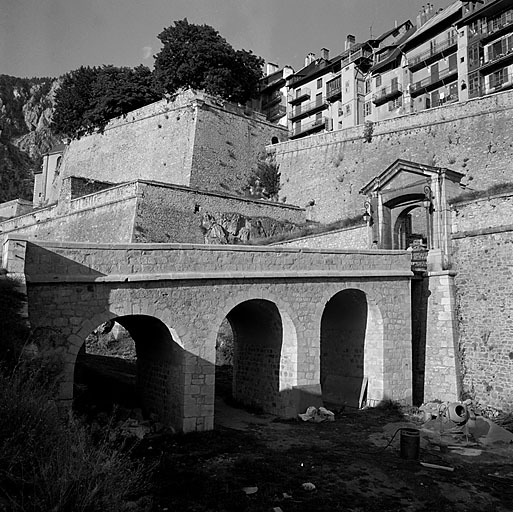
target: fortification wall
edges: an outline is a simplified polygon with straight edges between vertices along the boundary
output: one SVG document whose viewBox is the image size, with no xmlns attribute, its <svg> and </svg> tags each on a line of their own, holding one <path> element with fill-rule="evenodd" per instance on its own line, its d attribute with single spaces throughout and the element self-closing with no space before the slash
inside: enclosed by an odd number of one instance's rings
<svg viewBox="0 0 513 512">
<path fill-rule="evenodd" d="M 278 144 L 268 149 L 275 152 L 281 175 L 282 188 L 279 194 L 290 203 L 302 206 L 315 199 L 314 220 L 329 222 L 361 213 L 363 198 L 358 191 L 398 158 L 449 168 L 465 174 L 464 183 L 475 189 L 483 189 L 493 184 L 511 181 L 510 164 L 513 154 L 513 143 L 511 139 L 513 132 L 513 92 L 509 91 L 375 123 L 372 127 L 372 133 L 363 126 L 312 136 Z"/>
<path fill-rule="evenodd" d="M 316 234 L 277 243 L 272 245 L 291 247 L 302 247 L 316 249 L 339 249 L 343 248 L 352 249 L 366 249 L 369 247 L 368 240 L 368 230 L 366 225 L 361 225 L 348 228 L 340 229 L 320 234 Z"/>
<path fill-rule="evenodd" d="M 511 193 L 453 205 L 454 227 L 452 242 L 452 263 L 455 271 L 456 303 L 459 325 L 460 354 L 462 361 L 462 377 L 463 391 L 478 399 L 481 403 L 509 411 L 513 411 L 513 305 L 511 297 L 513 286 L 513 222 L 513 196 Z"/>
<path fill-rule="evenodd" d="M 272 136 L 284 141 L 288 133 L 284 128 L 267 123 L 261 115 L 200 93 L 186 91 L 176 96 L 173 101 L 163 100 L 134 111 L 109 123 L 102 134 L 96 133 L 71 142 L 63 157 L 62 170 L 53 187 L 51 200 L 56 200 L 63 179 L 73 176 L 116 183 L 142 179 L 195 187 L 210 190 L 239 192 L 243 189 L 255 167 L 259 154 L 265 154 L 265 146 L 271 143 Z"/>
<path fill-rule="evenodd" d="M 287 140 L 288 132 L 282 127 L 268 123 L 262 115 L 249 111 L 245 112 L 241 109 L 236 109 L 228 103 L 210 101 L 201 103 L 197 111 L 197 121 L 192 159 L 190 186 L 206 190 L 222 191 L 242 194 L 247 187 L 249 179 L 256 169 L 258 160 L 265 157 L 265 146 L 270 144 L 274 136 L 279 141 Z"/>
<path fill-rule="evenodd" d="M 118 118 L 110 122 L 102 134 L 96 133 L 71 142 L 63 158 L 61 175 L 51 197 L 54 199 L 63 178 L 74 176 L 116 183 L 142 179 L 189 185 L 197 112 L 193 103 L 194 95 L 190 92 L 179 96 L 172 102 L 162 100 L 132 112 L 122 118 Z"/>
<path fill-rule="evenodd" d="M 157 242 L 204 243 L 210 222 L 215 222 L 224 228 L 227 234 L 236 238 L 241 233 L 241 229 L 249 225 L 248 239 L 260 238 L 290 231 L 305 221 L 305 213 L 303 209 L 290 205 L 239 197 L 232 195 L 191 189 L 182 187 L 141 182 L 135 227 L 134 242 Z"/>
<path fill-rule="evenodd" d="M 0 223 L 0 241 L 4 241 L 7 235 L 14 234 L 26 236 L 36 240 L 73 241 L 87 241 L 96 243 L 108 241 L 112 243 L 128 243 L 132 241 L 134 219 L 137 201 L 137 188 L 135 183 L 115 187 L 93 194 L 88 195 L 52 206 Z"/>
</svg>

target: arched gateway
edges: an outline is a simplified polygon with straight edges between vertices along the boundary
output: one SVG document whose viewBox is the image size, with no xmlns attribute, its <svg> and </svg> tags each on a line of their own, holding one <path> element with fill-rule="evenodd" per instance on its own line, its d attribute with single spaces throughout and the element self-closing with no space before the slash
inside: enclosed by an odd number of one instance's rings
<svg viewBox="0 0 513 512">
<path fill-rule="evenodd" d="M 273 247 L 152 244 L 105 245 L 42 242 L 37 244 L 10 237 L 4 247 L 4 267 L 26 284 L 29 318 L 32 328 L 51 328 L 55 345 L 40 349 L 60 351 L 65 361 L 61 391 L 63 401 L 73 400 L 73 383 L 76 358 L 87 336 L 101 323 L 113 319 L 125 327 L 135 341 L 138 366 L 138 389 L 144 409 L 159 414 L 163 421 L 185 432 L 212 429 L 214 416 L 216 341 L 220 326 L 225 318 L 231 325 L 235 340 L 233 390 L 238 400 L 284 417 L 294 416 L 311 400 L 321 400 L 328 375 L 365 377 L 368 382 L 368 398 L 411 401 L 410 258 L 405 251 L 315 250 Z"/>
</svg>

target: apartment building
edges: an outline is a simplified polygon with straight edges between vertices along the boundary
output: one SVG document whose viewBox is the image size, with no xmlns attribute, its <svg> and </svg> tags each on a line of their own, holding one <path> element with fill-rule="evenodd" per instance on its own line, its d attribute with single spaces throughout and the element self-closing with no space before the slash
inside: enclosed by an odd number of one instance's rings
<svg viewBox="0 0 513 512">
<path fill-rule="evenodd" d="M 462 84 L 461 99 L 473 98 L 505 90 L 513 87 L 513 2 L 509 0 L 480 0 L 482 1 L 463 2 L 463 10 L 461 19 L 457 23 L 460 39 L 460 58 L 464 59 L 461 70 L 463 79 Z"/>
<path fill-rule="evenodd" d="M 405 113 L 405 103 L 403 97 L 409 82 L 408 71 L 404 64 L 404 56 L 401 50 L 401 45 L 415 32 L 416 28 L 409 19 L 402 24 L 378 37 L 379 44 L 374 53 L 373 59 L 374 63 L 366 77 L 365 88 L 364 120 L 374 122 L 390 118 Z"/>
<path fill-rule="evenodd" d="M 376 38 L 357 44 L 353 36 L 348 36 L 343 53 L 330 60 L 328 49 L 322 49 L 320 59 L 311 54 L 307 56 L 304 67 L 287 78 L 288 97 L 287 108 L 288 125 L 292 139 L 322 131 L 347 128 L 369 121 L 374 122 L 504 90 L 513 87 L 513 0 L 481 0 L 465 1 L 457 0 L 444 9 L 436 9 L 430 2 L 419 11 L 415 25 L 407 21 Z"/>
<path fill-rule="evenodd" d="M 333 58 L 329 59 L 329 50 L 322 48 L 321 57 L 317 59 L 313 53 L 307 55 L 304 67 L 288 78 L 288 116 L 291 139 L 311 134 L 319 131 L 345 128 L 357 125 L 363 122 L 364 87 L 366 75 L 372 63 L 373 46 L 370 41 L 362 43 L 356 43 L 354 36 L 349 35 L 346 40 L 344 52 Z"/>
<path fill-rule="evenodd" d="M 419 14 L 417 18 L 417 30 L 401 47 L 406 59 L 406 64 L 409 74 L 409 85 L 405 99 L 407 112 L 415 112 L 453 102 L 458 101 L 459 97 L 458 74 L 458 33 L 455 25 L 461 17 L 462 5 L 459 0 L 442 10 L 435 11 L 433 4 L 428 4 Z"/>
<path fill-rule="evenodd" d="M 266 74 L 260 81 L 260 93 L 258 98 L 253 104 L 253 108 L 263 113 L 268 121 L 274 123 L 287 126 L 287 90 L 286 81 L 288 77 L 294 73 L 293 67 L 287 66 L 281 68 L 277 65 L 273 63 L 266 63 Z"/>
</svg>

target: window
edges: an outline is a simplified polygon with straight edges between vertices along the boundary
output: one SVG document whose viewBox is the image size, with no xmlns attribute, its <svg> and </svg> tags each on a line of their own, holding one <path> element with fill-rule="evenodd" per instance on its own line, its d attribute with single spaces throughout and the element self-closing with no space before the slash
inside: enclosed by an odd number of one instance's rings
<svg viewBox="0 0 513 512">
<path fill-rule="evenodd" d="M 476 95 L 480 93 L 480 78 L 479 73 L 476 73 L 469 75 L 469 94 L 471 97 Z"/>
<path fill-rule="evenodd" d="M 346 94 L 350 92 L 350 83 L 351 82 L 347 81 L 345 83 L 345 92 Z"/>
<path fill-rule="evenodd" d="M 490 89 L 501 87 L 502 85 L 508 81 L 508 67 L 501 69 L 491 74 L 489 78 L 489 85 Z"/>
<path fill-rule="evenodd" d="M 397 77 L 393 77 L 391 83 L 391 91 L 393 92 L 398 91 L 398 79 Z"/>
<path fill-rule="evenodd" d="M 296 89 L 296 98 L 299 98 L 301 95 L 301 88 L 297 88 L 299 89 Z"/>
<path fill-rule="evenodd" d="M 399 97 L 392 100 L 388 102 L 388 110 L 391 111 L 396 109 L 402 106 L 402 96 L 399 96 Z"/>
<path fill-rule="evenodd" d="M 316 106 L 322 105 L 322 93 L 318 93 L 317 95 L 316 93 Z"/>
<path fill-rule="evenodd" d="M 372 113 L 372 102 L 369 101 L 364 104 L 364 117 L 370 116 Z"/>
<path fill-rule="evenodd" d="M 381 75 L 377 75 L 379 76 L 376 76 L 376 87 L 380 87 L 382 83 L 382 79 Z"/>
<path fill-rule="evenodd" d="M 482 54 L 482 50 L 478 44 L 471 46 L 468 51 L 468 56 L 469 62 L 468 64 L 470 69 L 474 68 L 480 65 L 480 58 Z"/>
<path fill-rule="evenodd" d="M 317 79 L 317 89 L 323 88 L 322 87 L 323 83 L 323 79 L 322 78 L 318 78 L 320 79 Z"/>
<path fill-rule="evenodd" d="M 452 71 L 456 70 L 457 68 L 457 53 L 450 55 L 448 60 L 449 62 L 449 70 Z"/>
<path fill-rule="evenodd" d="M 365 81 L 365 94 L 367 94 L 371 92 L 371 78 L 367 78 Z"/>
<path fill-rule="evenodd" d="M 351 115 L 351 106 L 352 105 L 349 104 L 345 105 L 344 114 L 344 116 L 348 116 Z"/>
</svg>

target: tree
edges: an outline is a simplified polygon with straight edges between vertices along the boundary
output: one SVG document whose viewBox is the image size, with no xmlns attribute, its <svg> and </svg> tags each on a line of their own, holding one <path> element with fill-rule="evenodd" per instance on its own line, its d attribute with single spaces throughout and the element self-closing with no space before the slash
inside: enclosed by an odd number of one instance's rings
<svg viewBox="0 0 513 512">
<path fill-rule="evenodd" d="M 82 67 L 65 75 L 61 85 L 56 94 L 56 105 L 53 117 L 52 126 L 56 133 L 73 138 L 79 138 L 83 135 L 98 130 L 102 131 L 105 127 L 109 120 L 156 101 L 163 97 L 155 89 L 151 71 L 146 67 L 141 65 L 135 68 L 107 66 L 99 67 Z"/>
<path fill-rule="evenodd" d="M 263 60 L 246 50 L 235 50 L 212 26 L 191 24 L 186 18 L 165 29 L 158 37 L 164 46 L 156 56 L 154 72 L 156 82 L 162 91 L 173 94 L 181 88 L 198 89 L 234 102 L 245 103 L 257 95 L 259 80 L 262 76 Z"/>
</svg>

